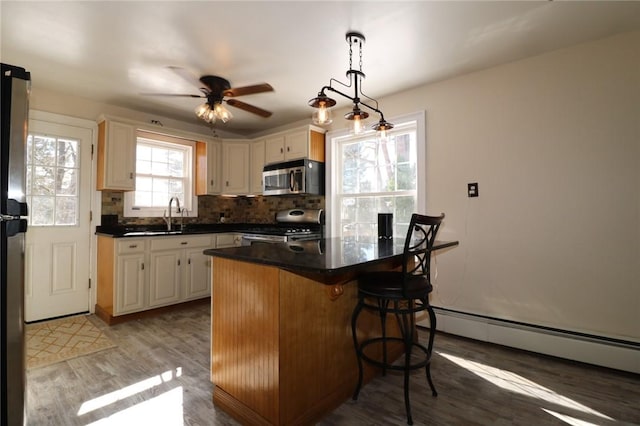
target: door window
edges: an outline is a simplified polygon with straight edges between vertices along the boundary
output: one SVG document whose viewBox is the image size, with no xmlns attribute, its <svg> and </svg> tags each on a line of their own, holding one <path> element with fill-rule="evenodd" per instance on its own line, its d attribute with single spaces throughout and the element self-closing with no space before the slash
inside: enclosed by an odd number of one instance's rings
<svg viewBox="0 0 640 426">
<path fill-rule="evenodd" d="M 78 219 L 79 193 L 78 188 L 80 149 L 79 141 L 71 138 L 62 138 L 48 135 L 30 134 L 27 139 L 26 156 L 26 179 L 27 201 L 29 208 L 29 225 L 34 226 L 78 226 Z"/>
</svg>

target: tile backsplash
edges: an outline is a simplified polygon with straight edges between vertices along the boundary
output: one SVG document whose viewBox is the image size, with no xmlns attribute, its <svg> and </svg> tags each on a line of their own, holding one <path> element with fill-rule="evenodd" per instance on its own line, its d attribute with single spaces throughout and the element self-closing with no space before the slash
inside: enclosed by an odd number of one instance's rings
<svg viewBox="0 0 640 426">
<path fill-rule="evenodd" d="M 183 222 L 192 224 L 199 223 L 218 223 L 222 212 L 227 223 L 274 223 L 276 211 L 296 208 L 325 209 L 325 197 L 316 195 L 296 195 L 241 197 L 230 197 L 206 195 L 198 197 L 198 218 L 185 217 Z M 162 218 L 149 218 L 123 217 L 124 205 L 124 193 L 115 191 L 102 191 L 102 215 L 117 215 L 119 224 L 141 224 L 148 225 L 164 223 Z"/>
</svg>

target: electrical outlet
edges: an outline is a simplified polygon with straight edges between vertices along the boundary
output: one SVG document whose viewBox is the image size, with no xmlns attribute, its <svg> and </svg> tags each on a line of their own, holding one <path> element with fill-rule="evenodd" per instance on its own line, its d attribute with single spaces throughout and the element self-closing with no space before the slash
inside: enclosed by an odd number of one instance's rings
<svg viewBox="0 0 640 426">
<path fill-rule="evenodd" d="M 468 183 L 468 197 L 477 197 L 479 196 L 478 187 L 478 183 L 476 182 L 472 183 Z"/>
</svg>

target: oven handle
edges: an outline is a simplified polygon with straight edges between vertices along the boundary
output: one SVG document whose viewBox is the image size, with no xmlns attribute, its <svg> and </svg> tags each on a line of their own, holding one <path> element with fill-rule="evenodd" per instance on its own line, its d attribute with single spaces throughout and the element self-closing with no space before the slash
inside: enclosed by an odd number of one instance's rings
<svg viewBox="0 0 640 426">
<path fill-rule="evenodd" d="M 256 234 L 243 234 L 242 239 L 250 241 L 270 241 L 274 242 L 283 241 L 282 239 L 278 239 L 278 237 L 275 238 L 271 236 L 260 235 Z"/>
</svg>

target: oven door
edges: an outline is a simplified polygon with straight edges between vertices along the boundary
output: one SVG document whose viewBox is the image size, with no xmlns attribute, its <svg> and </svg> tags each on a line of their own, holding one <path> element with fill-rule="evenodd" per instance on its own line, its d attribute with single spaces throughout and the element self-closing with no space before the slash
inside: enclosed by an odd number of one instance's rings
<svg viewBox="0 0 640 426">
<path fill-rule="evenodd" d="M 241 246 L 249 246 L 254 243 L 281 243 L 286 241 L 286 237 L 281 235 L 254 234 L 243 234 L 242 239 Z"/>
</svg>

